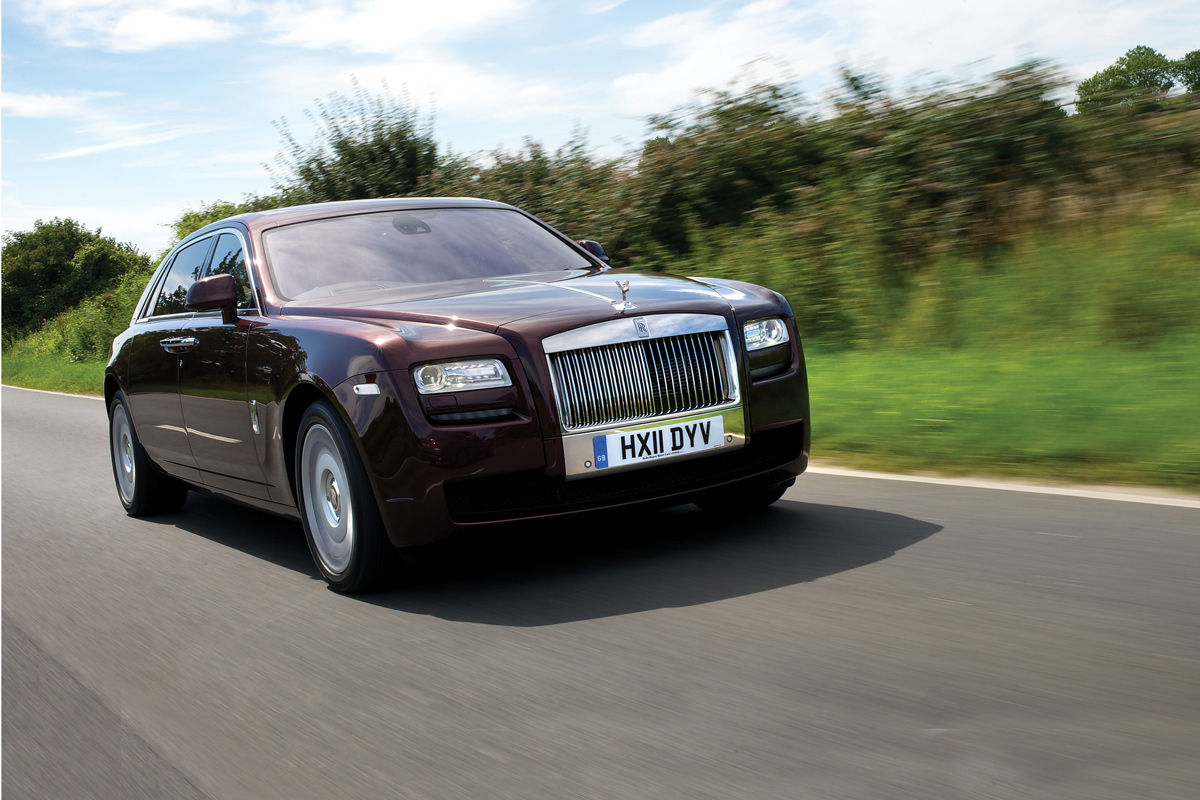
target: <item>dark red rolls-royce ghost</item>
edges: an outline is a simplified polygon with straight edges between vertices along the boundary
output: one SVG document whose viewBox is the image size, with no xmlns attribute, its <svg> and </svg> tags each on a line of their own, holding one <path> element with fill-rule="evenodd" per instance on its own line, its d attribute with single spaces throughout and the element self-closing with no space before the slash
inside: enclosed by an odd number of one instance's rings
<svg viewBox="0 0 1200 800">
<path fill-rule="evenodd" d="M 466 198 L 412 198 L 320 204 L 235 216 L 208 226 L 182 240 L 157 268 L 125 332 L 115 339 L 105 378 L 113 468 L 120 500 L 131 516 L 178 510 L 191 488 L 301 520 L 316 565 L 334 590 L 364 590 L 387 574 L 395 556 L 472 526 L 621 506 L 695 502 L 708 509 L 747 510 L 773 503 L 807 466 L 810 431 L 806 371 L 792 311 L 781 294 L 749 283 L 612 270 L 599 243 L 573 240 L 511 205 Z"/>
</svg>

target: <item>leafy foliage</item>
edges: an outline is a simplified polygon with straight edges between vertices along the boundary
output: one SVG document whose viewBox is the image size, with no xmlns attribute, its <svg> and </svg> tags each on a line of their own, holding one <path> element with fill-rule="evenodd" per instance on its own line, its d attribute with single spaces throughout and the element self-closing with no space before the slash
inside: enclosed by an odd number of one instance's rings
<svg viewBox="0 0 1200 800">
<path fill-rule="evenodd" d="M 1175 63 L 1175 72 L 1181 84 L 1190 92 L 1200 92 L 1200 50 L 1192 50 Z"/>
<path fill-rule="evenodd" d="M 652 118 L 646 142 L 622 158 L 597 157 L 582 129 L 556 151 L 530 139 L 515 151 L 495 151 L 475 160 L 438 151 L 431 126 L 406 100 L 370 95 L 356 84 L 353 98 L 333 95 L 309 116 L 318 126 L 314 141 L 301 145 L 282 122 L 283 150 L 277 159 L 276 194 L 188 209 L 172 226 L 178 237 L 231 214 L 300 202 L 381 196 L 436 195 L 486 197 L 523 207 L 573 237 L 600 239 L 617 265 L 687 274 L 716 274 L 770 285 L 789 296 L 809 341 L 823 347 L 851 347 L 891 341 L 916 345 L 965 346 L 978 341 L 981 326 L 998 325 L 984 300 L 1001 286 L 1055 287 L 1072 302 L 1031 301 L 1014 330 L 1058 331 L 1056 314 L 1075 319 L 1074 307 L 1090 309 L 1082 328 L 1090 340 L 1144 347 L 1197 325 L 1187 303 L 1195 295 L 1194 260 L 1184 250 L 1159 259 L 1129 256 L 1128 265 L 1171 263 L 1172 267 L 1109 268 L 1086 291 L 1080 287 L 1088 268 L 1055 243 L 1085 239 L 1108 241 L 1108 231 L 1146 223 L 1174 241 L 1192 241 L 1180 228 L 1160 225 L 1163 207 L 1184 208 L 1200 189 L 1200 95 L 1136 98 L 1118 113 L 1067 114 L 1053 101 L 1066 83 L 1054 66 L 1034 61 L 1003 71 L 978 85 L 941 84 L 917 94 L 892 94 L 878 77 L 846 70 L 828 113 L 817 114 L 792 87 L 771 85 L 703 93 L 692 103 Z M 1163 81 L 1158 53 L 1135 47 L 1118 64 Z M 1050 267 L 1024 252 L 1034 242 L 1061 258 Z M 1198 57 L 1194 52 L 1174 64 L 1172 76 Z M 1148 253 L 1161 250 L 1153 237 L 1139 240 Z M 1081 245 L 1095 264 L 1112 262 Z"/>
<path fill-rule="evenodd" d="M 276 123 L 282 135 L 284 150 L 278 155 L 275 187 L 286 205 L 301 203 L 411 195 L 421 193 L 441 166 L 431 121 L 422 120 L 417 109 L 406 100 L 393 98 L 386 88 L 381 95 L 371 96 L 355 81 L 353 99 L 333 92 L 326 101 L 316 101 L 316 112 L 306 112 L 306 117 L 318 127 L 315 141 L 307 144 L 298 142 L 285 119 Z"/>
<path fill-rule="evenodd" d="M 3 237 L 2 272 L 3 278 L 3 327 L 7 335 L 31 330 L 85 298 L 111 288 L 127 273 L 147 270 L 151 261 L 130 244 L 122 244 L 71 219 L 56 219 L 50 222 L 36 221 L 33 231 L 5 233 Z"/>
<path fill-rule="evenodd" d="M 592 156 L 585 131 L 576 131 L 571 140 L 553 152 L 549 152 L 539 143 L 529 139 L 517 152 L 494 151 L 490 154 L 488 167 L 473 166 L 459 170 L 454 176 L 446 172 L 432 185 L 438 194 L 481 197 L 518 206 L 556 227 L 612 242 L 621 235 L 624 216 L 620 191 L 624 178 L 621 159 L 598 159 Z"/>
<path fill-rule="evenodd" d="M 283 207 L 289 204 L 275 195 L 257 196 L 251 195 L 244 198 L 243 202 L 238 204 L 224 201 L 217 201 L 210 204 L 203 204 L 197 209 L 187 209 L 171 225 L 176 242 L 209 224 L 240 214 Z"/>
<path fill-rule="evenodd" d="M 1175 85 L 1177 79 L 1193 92 L 1198 87 L 1197 72 L 1200 67 L 1200 51 L 1193 51 L 1178 61 L 1172 61 L 1161 53 L 1142 44 L 1131 49 L 1113 64 L 1080 83 L 1077 88 L 1078 110 L 1082 113 L 1092 113 L 1121 105 L 1129 105 L 1139 98 L 1149 95 L 1164 95 Z"/>
</svg>

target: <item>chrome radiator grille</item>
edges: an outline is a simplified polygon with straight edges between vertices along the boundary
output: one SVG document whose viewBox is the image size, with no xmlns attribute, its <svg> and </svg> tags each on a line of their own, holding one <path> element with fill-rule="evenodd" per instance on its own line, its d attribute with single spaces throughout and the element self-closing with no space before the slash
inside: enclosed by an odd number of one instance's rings
<svg viewBox="0 0 1200 800">
<path fill-rule="evenodd" d="M 731 384 L 727 354 L 727 335 L 723 330 L 625 342 L 548 354 L 560 416 L 564 430 L 577 430 L 594 426 L 716 407 L 736 398 L 736 390 Z"/>
</svg>

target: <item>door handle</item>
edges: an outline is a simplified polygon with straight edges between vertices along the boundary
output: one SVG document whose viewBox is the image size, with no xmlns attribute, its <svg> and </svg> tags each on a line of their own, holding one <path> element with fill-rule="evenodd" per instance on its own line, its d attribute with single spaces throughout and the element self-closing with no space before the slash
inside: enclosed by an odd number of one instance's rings
<svg viewBox="0 0 1200 800">
<path fill-rule="evenodd" d="M 190 337 L 173 337 L 160 340 L 160 345 L 169 353 L 177 354 L 186 352 L 199 343 L 197 338 L 188 336 Z"/>
</svg>

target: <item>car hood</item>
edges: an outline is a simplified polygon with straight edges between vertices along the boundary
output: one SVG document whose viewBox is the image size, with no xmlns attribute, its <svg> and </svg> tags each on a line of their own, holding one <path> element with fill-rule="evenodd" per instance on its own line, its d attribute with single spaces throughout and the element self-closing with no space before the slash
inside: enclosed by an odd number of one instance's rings
<svg viewBox="0 0 1200 800">
<path fill-rule="evenodd" d="M 282 312 L 289 316 L 317 316 L 417 323 L 448 324 L 489 332 L 505 328 L 539 327 L 549 332 L 625 316 L 678 312 L 729 314 L 730 303 L 709 285 L 689 278 L 643 273 L 594 273 L 582 269 L 560 273 L 537 273 L 431 284 L 286 303 Z M 625 298 L 632 306 L 622 311 L 615 306 L 623 300 L 620 285 L 628 282 Z M 536 319 L 540 324 L 516 324 Z"/>
</svg>

